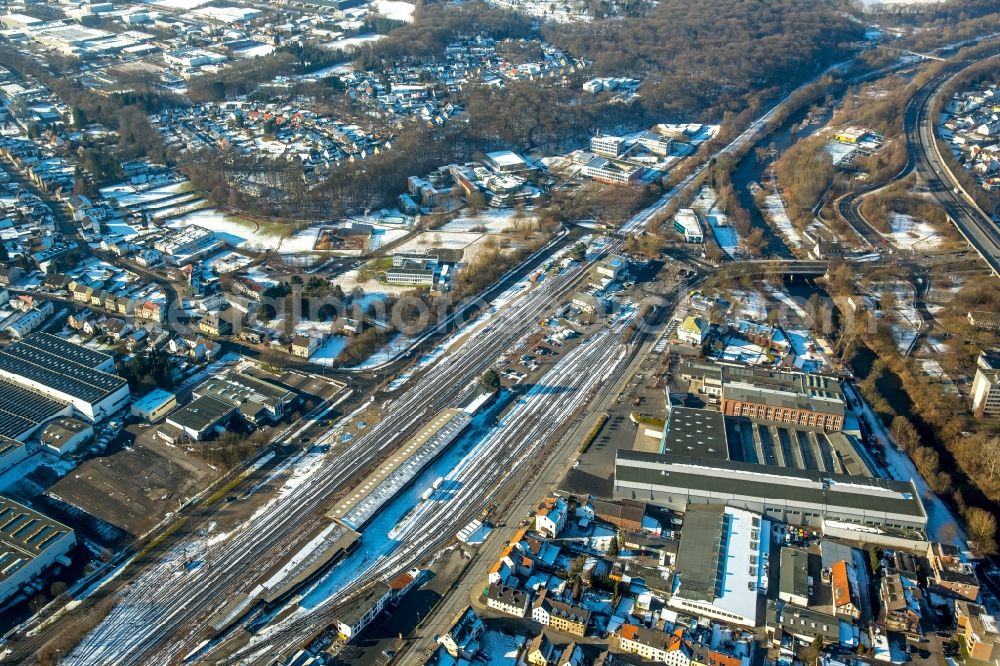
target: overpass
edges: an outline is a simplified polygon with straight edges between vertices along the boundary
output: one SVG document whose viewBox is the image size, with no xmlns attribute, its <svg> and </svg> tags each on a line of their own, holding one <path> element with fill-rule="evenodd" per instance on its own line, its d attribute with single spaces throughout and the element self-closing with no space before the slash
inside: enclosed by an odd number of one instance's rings
<svg viewBox="0 0 1000 666">
<path fill-rule="evenodd" d="M 775 260 L 755 260 L 723 263 L 718 270 L 719 274 L 731 274 L 760 276 L 773 275 L 787 275 L 811 277 L 822 276 L 828 271 L 829 261 L 820 260 L 773 259 Z"/>
</svg>

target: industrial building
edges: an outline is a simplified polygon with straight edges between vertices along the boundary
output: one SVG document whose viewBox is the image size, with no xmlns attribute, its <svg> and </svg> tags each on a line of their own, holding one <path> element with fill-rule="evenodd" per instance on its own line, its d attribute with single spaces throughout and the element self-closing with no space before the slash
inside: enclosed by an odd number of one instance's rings
<svg viewBox="0 0 1000 666">
<path fill-rule="evenodd" d="M 192 392 L 192 396 L 196 398 L 208 396 L 232 405 L 246 422 L 256 425 L 275 422 L 284 417 L 289 406 L 293 404 L 297 396 L 290 390 L 259 378 L 233 370 L 228 371 L 215 375 L 198 386 Z"/>
<path fill-rule="evenodd" d="M 213 376 L 192 390 L 192 400 L 188 405 L 170 412 L 166 417 L 165 423 L 167 427 L 160 430 L 161 437 L 171 440 L 184 436 L 196 441 L 204 440 L 215 430 L 237 413 L 245 421 L 253 425 L 260 426 L 280 420 L 297 398 L 295 393 L 278 385 L 242 372 L 231 369 Z"/>
<path fill-rule="evenodd" d="M 676 558 L 673 589 L 668 606 L 697 617 L 709 617 L 733 624 L 750 627 L 757 626 L 758 592 L 762 590 L 764 572 L 763 559 L 769 548 L 770 523 L 758 513 L 730 506 L 709 504 L 689 507 L 684 517 L 684 525 Z"/>
<path fill-rule="evenodd" d="M 177 406 L 176 397 L 172 392 L 157 388 L 152 391 L 133 403 L 131 407 L 131 412 L 133 415 L 143 419 L 150 423 L 154 423 L 162 418 Z"/>
<path fill-rule="evenodd" d="M 236 405 L 206 395 L 195 399 L 184 407 L 169 414 L 166 418 L 166 425 L 175 429 L 180 432 L 172 432 L 169 428 L 160 430 L 161 437 L 172 440 L 177 439 L 179 435 L 185 436 L 195 441 L 202 441 L 236 411 Z"/>
<path fill-rule="evenodd" d="M 693 209 L 687 208 L 683 208 L 678 210 L 675 216 L 673 224 L 674 229 L 683 236 L 686 242 L 696 244 L 704 243 L 704 233 L 700 222 L 697 215 Z"/>
<path fill-rule="evenodd" d="M 703 504 L 723 504 L 760 513 L 767 519 L 797 525 L 809 525 L 851 539 L 891 545 L 922 543 L 927 517 L 914 483 L 875 478 L 875 465 L 857 439 L 846 433 L 788 423 L 724 415 L 717 411 L 672 407 L 665 425 L 659 453 L 621 450 L 617 452 L 614 489 L 615 498 L 660 504 L 679 511 Z"/>
<path fill-rule="evenodd" d="M 29 437 L 47 420 L 59 416 L 70 416 L 74 412 L 71 403 L 53 399 L 35 390 L 29 389 L 4 379 L 0 379 L 0 437 L 23 441 Z"/>
<path fill-rule="evenodd" d="M 27 446 L 22 442 L 8 437 L 0 436 L 0 474 L 2 474 L 16 465 L 28 457 L 29 453 Z"/>
<path fill-rule="evenodd" d="M 0 605 L 48 568 L 58 562 L 68 565 L 70 561 L 67 555 L 76 543 L 75 535 L 72 529 L 10 499 L 0 496 Z"/>
<path fill-rule="evenodd" d="M 41 432 L 39 438 L 43 446 L 60 455 L 74 452 L 78 447 L 93 437 L 94 431 L 91 425 L 77 419 L 64 417 L 49 422 Z"/>
<path fill-rule="evenodd" d="M 224 247 L 222 241 L 218 240 L 212 231 L 197 225 L 189 225 L 166 233 L 163 238 L 154 243 L 154 248 L 167 257 L 170 263 L 179 266 L 191 263 Z"/>
<path fill-rule="evenodd" d="M 757 512 L 769 519 L 795 525 L 806 525 L 840 533 L 856 540 L 897 545 L 923 540 L 928 518 L 913 481 L 899 481 L 767 464 L 741 462 L 725 458 L 673 453 L 661 454 L 620 450 L 617 453 L 614 486 L 615 497 L 659 504 L 681 511 L 702 504 L 723 504 Z"/>
<path fill-rule="evenodd" d="M 113 360 L 110 356 L 45 333 L 37 333 L 0 351 L 0 377 L 23 388 L 27 388 L 60 402 L 68 402 L 79 415 L 94 423 L 124 408 L 130 397 L 126 379 L 109 372 L 113 367 Z M 23 418 L 32 412 L 18 408 L 14 413 Z"/>
<path fill-rule="evenodd" d="M 812 373 L 771 370 L 759 367 L 734 364 L 691 362 L 681 364 L 678 373 L 681 378 L 690 382 L 690 390 L 722 398 L 722 410 L 724 414 L 800 425 L 835 431 L 843 428 L 845 409 L 844 399 L 839 380 Z"/>
</svg>

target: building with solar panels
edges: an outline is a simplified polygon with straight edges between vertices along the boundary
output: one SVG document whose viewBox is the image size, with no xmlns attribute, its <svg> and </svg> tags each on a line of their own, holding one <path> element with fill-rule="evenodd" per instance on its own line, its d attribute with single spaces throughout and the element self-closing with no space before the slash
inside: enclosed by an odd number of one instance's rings
<svg viewBox="0 0 1000 666">
<path fill-rule="evenodd" d="M 92 422 L 100 421 L 126 406 L 131 396 L 125 379 L 113 373 L 114 361 L 112 356 L 67 341 L 46 333 L 37 333 L 0 350 L 0 380 L 41 395 L 59 403 L 68 403 L 76 413 Z M 30 418 L 31 410 L 14 408 L 10 413 L 21 418 Z M 0 407 L 5 403 L 0 389 Z M 8 398 L 8 403 L 16 407 L 16 403 Z M 1 428 L 0 434 L 6 434 Z"/>
<path fill-rule="evenodd" d="M 76 543 L 74 530 L 8 498 L 0 496 L 0 605 L 55 563 L 71 564 L 67 555 Z"/>
<path fill-rule="evenodd" d="M 45 422 L 52 418 L 60 416 L 72 416 L 73 406 L 67 401 L 55 400 L 38 391 L 24 387 L 6 379 L 0 379 L 0 436 L 14 440 L 23 441 L 29 437 Z"/>
</svg>

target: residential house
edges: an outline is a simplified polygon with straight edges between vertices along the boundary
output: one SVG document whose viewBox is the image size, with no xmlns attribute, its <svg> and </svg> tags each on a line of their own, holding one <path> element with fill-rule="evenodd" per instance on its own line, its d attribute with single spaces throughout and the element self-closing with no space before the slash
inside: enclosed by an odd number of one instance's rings
<svg viewBox="0 0 1000 666">
<path fill-rule="evenodd" d="M 294 356 L 307 359 L 320 347 L 322 341 L 318 337 L 303 335 L 295 335 L 292 341 L 291 348 L 291 352 Z"/>
<path fill-rule="evenodd" d="M 709 325 L 704 319 L 694 316 L 689 316 L 677 327 L 677 336 L 680 341 L 689 343 L 693 345 L 700 345 L 704 343 L 709 331 Z"/>
<path fill-rule="evenodd" d="M 918 587 L 895 571 L 888 571 L 882 577 L 880 584 L 880 595 L 881 621 L 887 630 L 902 632 L 912 636 L 919 636 L 919 627 L 921 618 Z"/>
<path fill-rule="evenodd" d="M 532 666 L 548 666 L 552 663 L 557 652 L 557 648 L 545 634 L 541 633 L 530 641 L 525 651 L 526 661 Z"/>
<path fill-rule="evenodd" d="M 449 655 L 456 659 L 471 660 L 479 650 L 478 638 L 486 627 L 482 621 L 470 606 L 459 613 L 448 628 L 437 638 L 437 642 L 445 648 Z"/>
<path fill-rule="evenodd" d="M 566 524 L 568 509 L 566 501 L 561 498 L 551 497 L 545 499 L 536 511 L 535 518 L 535 530 L 542 534 L 554 539 Z"/>
<path fill-rule="evenodd" d="M 543 590 L 532 604 L 531 616 L 534 621 L 544 626 L 550 627 L 556 631 L 582 637 L 585 635 L 590 621 L 590 611 L 582 607 L 549 598 L 547 590 Z"/>
<path fill-rule="evenodd" d="M 994 665 L 1000 662 L 1000 628 L 996 617 L 989 614 L 983 606 L 959 598 L 955 603 L 955 618 L 959 633 L 959 639 L 969 656 L 974 662 Z"/>
<path fill-rule="evenodd" d="M 860 619 L 861 611 L 858 599 L 859 590 L 856 573 L 852 565 L 845 560 L 841 560 L 832 566 L 830 572 L 830 581 L 835 615 L 839 617 L 846 617 L 856 620 Z"/>
<path fill-rule="evenodd" d="M 639 655 L 644 660 L 667 664 L 671 666 L 690 666 L 692 654 L 691 646 L 683 637 L 683 630 L 679 629 L 671 634 L 641 626 L 626 624 L 621 627 L 618 632 L 619 645 L 622 652 Z"/>
<path fill-rule="evenodd" d="M 526 617 L 530 600 L 530 593 L 504 585 L 490 584 L 485 593 L 485 600 L 487 606 L 499 612 L 517 617 Z"/>
<path fill-rule="evenodd" d="M 971 564 L 962 560 L 960 550 L 953 545 L 933 542 L 928 545 L 927 557 L 931 570 L 927 577 L 928 587 L 935 587 L 970 601 L 974 601 L 978 598 L 980 584 Z"/>
</svg>

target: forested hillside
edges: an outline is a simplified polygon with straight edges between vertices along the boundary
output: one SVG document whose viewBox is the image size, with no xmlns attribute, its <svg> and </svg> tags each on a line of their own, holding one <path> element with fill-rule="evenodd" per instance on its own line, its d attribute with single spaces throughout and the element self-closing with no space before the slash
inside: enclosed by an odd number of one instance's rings
<svg viewBox="0 0 1000 666">
<path fill-rule="evenodd" d="M 593 62 L 595 75 L 643 76 L 642 105 L 647 114 L 673 116 L 688 114 L 718 118 L 725 110 L 739 110 L 755 98 L 764 98 L 812 76 L 829 65 L 846 59 L 857 47 L 857 41 L 862 38 L 863 27 L 823 0 L 662 0 L 646 17 L 581 24 L 559 25 L 543 31 L 549 40 L 566 49 Z"/>
</svg>

